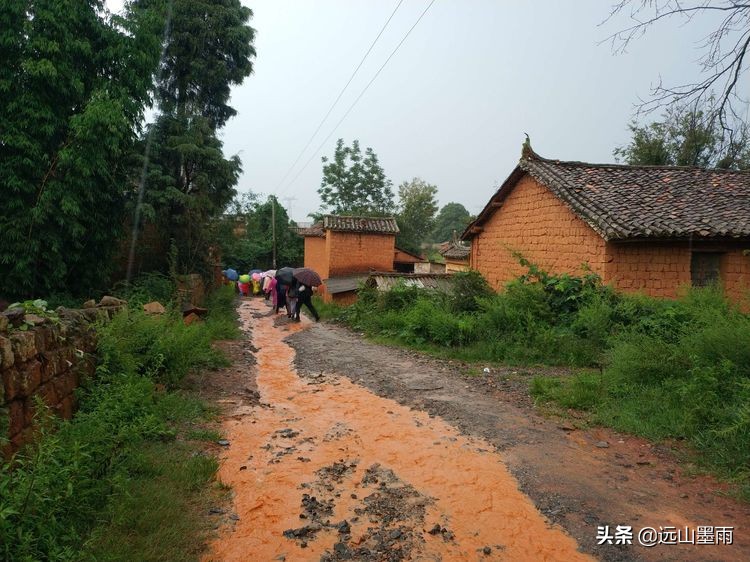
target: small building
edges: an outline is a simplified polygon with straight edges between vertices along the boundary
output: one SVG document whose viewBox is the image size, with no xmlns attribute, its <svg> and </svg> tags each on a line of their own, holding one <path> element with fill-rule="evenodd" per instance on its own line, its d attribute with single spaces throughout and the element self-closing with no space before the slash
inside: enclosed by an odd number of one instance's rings
<svg viewBox="0 0 750 562">
<path fill-rule="evenodd" d="M 470 254 L 471 250 L 470 246 L 462 244 L 459 240 L 453 240 L 441 248 L 440 253 L 445 262 L 445 269 L 446 273 L 453 273 L 463 271 L 468 271 L 470 268 Z"/>
<path fill-rule="evenodd" d="M 391 217 L 366 217 L 326 215 L 321 221 L 299 232 L 305 238 L 304 265 L 319 273 L 324 282 L 321 288 L 321 294 L 326 302 L 334 302 L 348 303 L 353 301 L 357 286 L 355 279 L 372 271 L 393 271 L 396 253 L 395 238 L 399 230 L 395 219 Z M 329 291 L 329 287 L 337 287 L 335 292 Z M 342 287 L 353 287 L 345 290 L 338 290 Z"/>
<path fill-rule="evenodd" d="M 396 246 L 393 261 L 393 268 L 396 272 L 407 273 L 414 273 L 416 264 L 424 261 L 425 257 L 405 250 Z"/>
<path fill-rule="evenodd" d="M 515 252 L 549 272 L 579 274 L 587 267 L 615 289 L 626 291 L 640 291 L 653 296 L 675 298 L 683 286 L 702 286 L 720 280 L 727 295 L 737 302 L 748 295 L 750 281 L 750 172 L 666 166 L 635 166 L 558 161 L 540 157 L 526 144 L 520 162 L 465 231 L 462 238 L 471 241 L 470 264 L 497 289 L 523 272 Z"/>
</svg>

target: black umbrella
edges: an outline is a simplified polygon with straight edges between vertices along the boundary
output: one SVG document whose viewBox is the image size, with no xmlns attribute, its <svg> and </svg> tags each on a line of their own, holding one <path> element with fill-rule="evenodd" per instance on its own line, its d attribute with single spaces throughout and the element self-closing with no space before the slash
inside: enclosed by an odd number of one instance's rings
<svg viewBox="0 0 750 562">
<path fill-rule="evenodd" d="M 294 269 L 290 267 L 285 267 L 278 269 L 275 276 L 277 280 L 283 284 L 288 285 L 292 285 L 294 278 Z"/>
<path fill-rule="evenodd" d="M 293 276 L 302 284 L 308 286 L 318 286 L 322 284 L 321 278 L 319 274 L 313 270 L 308 268 L 298 268 L 293 270 Z"/>
</svg>

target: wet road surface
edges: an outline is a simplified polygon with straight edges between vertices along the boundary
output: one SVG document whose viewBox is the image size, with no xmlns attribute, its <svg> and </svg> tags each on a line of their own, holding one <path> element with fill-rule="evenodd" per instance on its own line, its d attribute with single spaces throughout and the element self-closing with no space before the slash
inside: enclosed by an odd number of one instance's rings
<svg viewBox="0 0 750 562">
<path fill-rule="evenodd" d="M 378 396 L 343 377 L 300 378 L 294 368 L 294 350 L 282 340 L 291 333 L 306 329 L 307 323 L 289 324 L 268 315 L 269 307 L 261 300 L 244 300 L 239 308 L 242 324 L 253 332 L 260 406 L 238 408 L 224 423 L 223 431 L 230 444 L 223 455 L 219 478 L 234 489 L 233 509 L 239 518 L 211 545 L 207 560 L 364 560 L 466 560 L 561 561 L 590 560 L 561 528 L 551 525 L 522 492 L 493 447 L 481 439 L 467 438 L 443 421 Z"/>
</svg>

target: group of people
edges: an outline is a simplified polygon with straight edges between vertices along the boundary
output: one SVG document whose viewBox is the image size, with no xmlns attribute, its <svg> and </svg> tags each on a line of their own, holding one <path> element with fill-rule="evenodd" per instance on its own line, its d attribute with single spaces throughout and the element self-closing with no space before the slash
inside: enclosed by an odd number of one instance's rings
<svg viewBox="0 0 750 562">
<path fill-rule="evenodd" d="M 266 300 L 271 299 L 275 314 L 279 313 L 282 309 L 286 309 L 287 317 L 299 323 L 302 305 L 306 306 L 317 323 L 320 318 L 312 302 L 312 298 L 315 287 L 303 284 L 293 276 L 288 276 L 284 278 L 279 277 L 276 270 L 270 270 L 263 272 L 259 270 L 252 270 L 249 274 L 238 275 L 234 269 L 227 269 L 222 272 L 227 283 L 235 284 L 240 295 L 245 296 L 264 294 Z"/>
<path fill-rule="evenodd" d="M 312 302 L 314 287 L 308 286 L 301 283 L 296 279 L 293 279 L 291 283 L 285 283 L 280 279 L 273 277 L 266 286 L 264 282 L 263 290 L 267 301 L 271 297 L 275 315 L 278 314 L 282 308 L 286 309 L 287 317 L 297 322 L 300 322 L 300 314 L 302 306 L 305 305 L 313 316 L 316 322 L 320 319 L 319 315 Z"/>
</svg>

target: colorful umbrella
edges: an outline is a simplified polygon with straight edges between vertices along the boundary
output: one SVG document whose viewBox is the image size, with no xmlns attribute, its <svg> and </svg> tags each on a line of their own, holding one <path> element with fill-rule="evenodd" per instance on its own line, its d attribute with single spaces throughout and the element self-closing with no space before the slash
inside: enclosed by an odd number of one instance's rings
<svg viewBox="0 0 750 562">
<path fill-rule="evenodd" d="M 254 275 L 252 274 L 257 273 L 259 274 L 263 272 L 263 270 L 259 269 L 251 269 L 249 272 L 250 275 Z"/>
<path fill-rule="evenodd" d="M 318 273 L 311 269 L 307 268 L 298 268 L 293 270 L 293 276 L 302 284 L 308 286 L 318 286 L 322 284 L 322 280 Z"/>
<path fill-rule="evenodd" d="M 261 272 L 253 272 L 251 275 L 252 279 L 255 281 L 260 281 L 262 274 Z"/>
<path fill-rule="evenodd" d="M 279 269 L 278 269 L 275 276 L 278 281 L 286 285 L 291 285 L 294 279 L 294 269 L 290 267 L 284 267 Z"/>
<path fill-rule="evenodd" d="M 250 283 L 251 279 L 250 275 L 246 274 L 244 274 L 239 276 L 239 281 L 244 284 Z"/>
<path fill-rule="evenodd" d="M 225 269 L 224 275 L 231 281 L 237 281 L 238 279 L 238 274 L 236 270 L 230 268 L 226 270 Z"/>
</svg>

